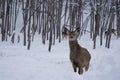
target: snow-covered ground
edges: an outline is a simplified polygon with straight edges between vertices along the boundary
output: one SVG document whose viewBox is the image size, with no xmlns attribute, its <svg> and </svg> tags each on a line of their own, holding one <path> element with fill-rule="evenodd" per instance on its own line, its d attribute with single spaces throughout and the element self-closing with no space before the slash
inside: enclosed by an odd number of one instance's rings
<svg viewBox="0 0 120 80">
<path fill-rule="evenodd" d="M 90 67 L 88 71 L 83 73 L 83 75 L 79 75 L 78 73 L 74 73 L 73 70 L 72 66 L 69 59 L 69 49 L 68 40 L 64 40 L 60 43 L 57 43 L 57 40 L 55 46 L 52 46 L 52 51 L 50 52 L 47 51 L 48 46 L 47 44 L 45 45 L 42 44 L 39 36 L 37 36 L 31 46 L 31 50 L 28 51 L 22 44 L 14 44 L 6 42 L 0 42 L 0 80 L 119 80 L 120 78 L 120 69 L 119 71 L 120 65 L 120 39 L 116 39 L 116 37 L 112 37 L 111 46 L 111 47 L 112 48 L 108 49 L 103 46 L 99 46 L 99 40 L 97 40 L 98 42 L 97 49 L 94 50 L 93 48 L 93 44 L 92 40 L 87 36 L 89 35 L 86 35 L 80 39 L 79 42 L 81 45 L 82 46 L 88 49 L 91 54 L 92 58 L 90 63 Z"/>
</svg>

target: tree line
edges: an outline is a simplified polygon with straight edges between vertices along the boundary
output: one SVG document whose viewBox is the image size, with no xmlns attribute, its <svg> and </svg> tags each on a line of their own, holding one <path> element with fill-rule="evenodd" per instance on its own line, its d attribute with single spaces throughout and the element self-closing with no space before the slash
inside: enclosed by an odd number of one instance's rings
<svg viewBox="0 0 120 80">
<path fill-rule="evenodd" d="M 103 36 L 105 35 L 106 37 L 106 42 L 105 46 L 109 48 L 110 47 L 111 35 L 111 34 L 116 32 L 117 37 L 119 38 L 120 36 L 120 0 L 0 0 L 0 18 L 1 24 L 0 22 L 1 41 L 7 41 L 8 37 L 9 39 L 10 37 L 13 44 L 15 40 L 16 30 L 18 28 L 21 28 L 20 32 L 18 32 L 23 34 L 23 45 L 30 49 L 31 42 L 35 40 L 34 39 L 35 34 L 40 34 L 42 39 L 42 43 L 45 44 L 47 40 L 48 42 L 49 40 L 49 45 L 48 50 L 51 51 L 52 44 L 53 45 L 55 45 L 56 38 L 59 42 L 61 42 L 62 36 L 62 29 L 63 27 L 67 27 L 71 30 L 73 30 L 79 27 L 81 31 L 80 32 L 81 35 L 80 36 L 84 34 L 85 32 L 89 32 L 90 33 L 90 37 L 93 41 L 93 47 L 95 50 L 96 46 L 96 38 L 99 37 L 100 37 L 100 45 L 102 45 Z M 20 13 L 20 9 L 22 12 L 23 26 L 19 27 L 17 27 L 17 26 L 16 22 L 18 18 L 18 14 Z M 21 40 L 19 34 L 18 36 L 18 42 Z M 87 17 L 83 15 L 85 15 L 86 13 Z"/>
</svg>

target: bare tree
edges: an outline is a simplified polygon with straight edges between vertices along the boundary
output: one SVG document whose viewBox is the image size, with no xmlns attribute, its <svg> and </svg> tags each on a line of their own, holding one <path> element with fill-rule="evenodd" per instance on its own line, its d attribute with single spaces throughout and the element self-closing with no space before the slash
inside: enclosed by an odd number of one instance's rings
<svg viewBox="0 0 120 80">
<path fill-rule="evenodd" d="M 71 30 L 75 30 L 76 28 L 80 28 L 80 33 L 82 34 L 86 32 L 89 32 L 90 34 L 90 38 L 92 38 L 94 43 L 93 46 L 94 50 L 95 49 L 97 44 L 96 42 L 96 38 L 99 37 L 100 37 L 100 45 L 102 45 L 102 40 L 104 39 L 103 37 L 105 32 L 107 31 L 106 40 L 106 47 L 110 48 L 111 33 L 111 29 L 115 29 L 116 28 L 117 33 L 117 37 L 119 37 L 120 35 L 120 0 L 88 0 L 90 1 L 84 0 L 0 0 L 0 17 L 1 21 L 2 21 L 0 25 L 1 35 L 2 35 L 1 38 L 2 41 L 7 41 L 10 37 L 13 44 L 15 41 L 16 33 L 16 29 L 18 29 L 17 24 L 16 25 L 18 14 L 20 9 L 22 10 L 23 20 L 23 25 L 20 32 L 23 34 L 23 45 L 30 49 L 31 42 L 34 41 L 34 37 L 37 33 L 42 36 L 42 43 L 45 44 L 46 44 L 47 39 L 49 43 L 48 48 L 48 49 L 50 52 L 53 44 L 54 46 L 57 39 L 59 43 L 60 41 L 61 43 L 61 38 L 62 28 L 67 26 Z M 84 11 L 88 11 L 88 15 L 87 18 L 84 18 Z M 18 43 L 21 39 L 20 40 L 20 35 L 18 35 Z M 90 27 L 88 31 L 87 28 L 87 27 Z M 87 25 L 89 24 L 90 26 Z M 116 27 L 115 25 L 116 23 Z"/>
</svg>

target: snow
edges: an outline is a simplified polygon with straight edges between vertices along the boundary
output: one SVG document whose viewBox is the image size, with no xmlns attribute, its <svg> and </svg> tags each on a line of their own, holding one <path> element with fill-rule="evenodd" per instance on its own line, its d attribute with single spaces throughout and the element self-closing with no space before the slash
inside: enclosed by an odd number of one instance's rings
<svg viewBox="0 0 120 80">
<path fill-rule="evenodd" d="M 27 50 L 27 48 L 18 43 L 14 44 L 13 44 L 9 42 L 0 42 L 0 80 L 119 80 L 120 78 L 120 69 L 119 71 L 120 65 L 120 61 L 119 63 L 120 55 L 120 39 L 116 39 L 116 37 L 112 36 L 111 46 L 110 49 L 108 49 L 103 46 L 99 46 L 99 37 L 97 41 L 98 44 L 96 49 L 93 49 L 93 44 L 92 40 L 88 37 L 90 35 L 85 35 L 79 39 L 79 44 L 84 47 L 87 48 L 90 53 L 92 57 L 90 64 L 89 70 L 88 71 L 83 73 L 83 75 L 79 75 L 78 73 L 74 73 L 71 63 L 69 59 L 69 47 L 68 40 L 62 40 L 62 42 L 60 43 L 56 43 L 55 46 L 52 46 L 52 51 L 50 52 L 47 51 L 48 45 L 48 43 L 45 44 L 47 45 L 43 45 L 41 42 L 40 37 L 36 36 L 35 40 L 33 43 L 32 41 L 31 50 Z"/>
</svg>

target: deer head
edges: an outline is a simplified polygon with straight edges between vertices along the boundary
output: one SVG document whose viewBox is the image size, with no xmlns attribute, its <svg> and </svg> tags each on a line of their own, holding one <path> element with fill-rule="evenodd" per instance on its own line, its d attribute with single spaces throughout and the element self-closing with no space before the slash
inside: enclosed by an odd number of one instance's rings
<svg viewBox="0 0 120 80">
<path fill-rule="evenodd" d="M 68 30 L 65 26 L 62 33 L 64 36 L 68 36 L 69 37 L 69 41 L 73 41 L 77 39 L 79 35 L 80 31 L 80 28 L 75 29 L 77 30 L 72 31 Z"/>
</svg>

